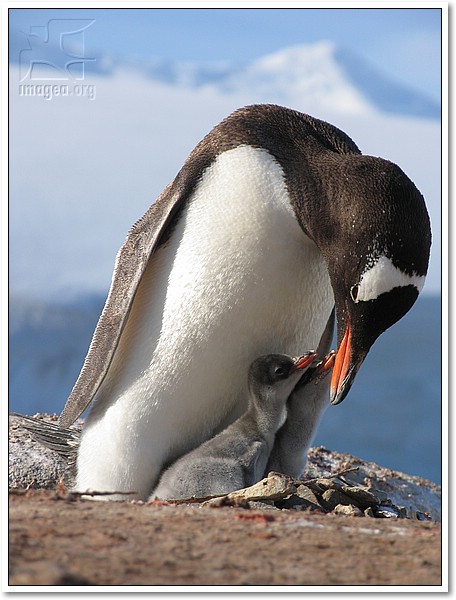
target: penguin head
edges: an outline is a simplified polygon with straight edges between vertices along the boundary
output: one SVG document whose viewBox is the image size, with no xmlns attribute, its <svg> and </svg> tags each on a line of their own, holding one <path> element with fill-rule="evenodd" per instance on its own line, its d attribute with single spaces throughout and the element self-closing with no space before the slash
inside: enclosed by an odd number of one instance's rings
<svg viewBox="0 0 456 600">
<path fill-rule="evenodd" d="M 281 354 L 272 354 L 261 356 L 252 363 L 249 370 L 249 387 L 251 391 L 256 399 L 263 399 L 268 398 L 285 402 L 299 380 L 314 361 L 317 356 L 316 352 L 310 351 L 298 357 L 293 358 L 287 355 Z"/>
<path fill-rule="evenodd" d="M 335 172 L 341 185 L 328 190 L 327 201 L 332 210 L 327 210 L 320 228 L 317 242 L 326 260 L 334 295 L 337 321 L 337 354 L 331 382 L 331 404 L 338 404 L 345 398 L 367 353 L 379 335 L 403 317 L 411 308 L 423 287 L 428 265 L 431 241 L 430 223 L 423 197 L 410 179 L 394 164 L 379 158 L 357 155 L 339 160 Z"/>
</svg>

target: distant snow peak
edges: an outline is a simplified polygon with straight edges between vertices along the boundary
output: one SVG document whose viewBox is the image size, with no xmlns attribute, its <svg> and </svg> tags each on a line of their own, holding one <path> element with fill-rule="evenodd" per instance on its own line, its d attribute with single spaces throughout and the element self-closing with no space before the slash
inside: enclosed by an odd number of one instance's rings
<svg viewBox="0 0 456 600">
<path fill-rule="evenodd" d="M 221 62 L 181 62 L 161 59 L 145 59 L 141 57 L 119 57 L 100 55 L 85 64 L 86 72 L 106 76 L 114 76 L 125 70 L 167 87 L 190 89 L 204 89 L 211 93 L 224 94 L 228 99 L 240 94 L 249 102 L 274 102 L 292 106 L 305 106 L 307 110 L 328 110 L 349 116 L 368 114 L 377 111 L 429 119 L 440 119 L 440 104 L 436 100 L 397 81 L 385 74 L 349 48 L 339 46 L 330 41 L 321 41 L 316 43 L 290 46 L 243 64 L 231 61 Z M 17 63 L 20 58 L 24 41 L 18 33 L 13 33 L 10 39 L 10 60 Z M 50 62 L 61 60 L 61 50 L 58 46 L 49 44 L 46 55 Z"/>
<path fill-rule="evenodd" d="M 425 95 L 391 79 L 355 53 L 328 41 L 321 41 L 317 43 L 290 46 L 243 64 L 231 62 L 184 63 L 157 59 L 149 62 L 130 62 L 130 66 L 154 81 L 170 86 L 186 88 L 207 88 L 228 96 L 243 95 L 251 102 L 263 101 L 280 103 L 288 105 L 316 107 L 349 115 L 368 115 L 377 110 L 415 117 L 435 119 L 440 117 L 440 105 Z"/>
<path fill-rule="evenodd" d="M 337 107 L 338 111 L 353 114 L 366 113 L 371 110 L 371 106 L 352 84 L 348 82 L 342 70 L 334 58 L 335 52 L 335 45 L 327 40 L 313 45 L 296 45 L 265 56 L 252 62 L 239 74 L 232 77 L 232 83 L 237 90 L 252 84 L 256 91 L 265 94 L 269 94 L 279 100 L 284 96 L 293 96 L 312 104 L 316 103 L 330 107 Z"/>
<path fill-rule="evenodd" d="M 425 95 L 391 79 L 355 53 L 348 49 L 340 47 L 329 41 L 321 41 L 317 43 L 290 46 L 243 64 L 231 62 L 184 63 L 157 59 L 146 63 L 129 61 L 129 66 L 156 82 L 179 88 L 206 88 L 227 96 L 241 95 L 251 102 L 263 101 L 280 103 L 290 106 L 303 106 L 349 115 L 368 115 L 377 110 L 385 112 L 429 119 L 438 119 L 440 115 L 440 105 Z"/>
<path fill-rule="evenodd" d="M 264 56 L 243 65 L 228 62 L 224 63 L 180 63 L 156 60 L 142 66 L 142 70 L 150 78 L 166 85 L 195 88 L 211 88 L 225 95 L 244 95 L 254 103 L 260 98 L 264 101 L 295 105 L 317 106 L 331 108 L 337 107 L 338 112 L 353 114 L 367 114 L 371 109 L 371 105 L 347 79 L 334 57 L 337 49 L 333 43 L 326 41 L 315 44 L 292 46 Z"/>
</svg>

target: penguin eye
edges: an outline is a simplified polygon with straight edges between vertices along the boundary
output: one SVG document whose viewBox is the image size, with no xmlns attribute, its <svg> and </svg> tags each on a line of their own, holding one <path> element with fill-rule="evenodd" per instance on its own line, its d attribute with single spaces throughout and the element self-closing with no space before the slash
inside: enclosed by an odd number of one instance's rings
<svg viewBox="0 0 456 600">
<path fill-rule="evenodd" d="M 277 367 L 275 370 L 275 375 L 280 376 L 284 375 L 285 373 L 284 369 L 281 367 Z"/>
<path fill-rule="evenodd" d="M 350 292 L 352 300 L 356 303 L 357 301 L 359 290 L 359 284 L 355 284 L 357 285 L 352 286 Z"/>
</svg>

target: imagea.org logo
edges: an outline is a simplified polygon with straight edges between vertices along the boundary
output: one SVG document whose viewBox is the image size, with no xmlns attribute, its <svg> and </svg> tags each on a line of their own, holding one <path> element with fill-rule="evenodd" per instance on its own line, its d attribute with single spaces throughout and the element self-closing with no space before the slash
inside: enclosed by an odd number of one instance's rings
<svg viewBox="0 0 456 600">
<path fill-rule="evenodd" d="M 20 80 L 19 95 L 31 97 L 35 96 L 42 97 L 48 100 L 58 96 L 78 96 L 94 99 L 96 94 L 94 85 L 82 84 L 86 76 L 86 63 L 94 63 L 96 59 L 86 56 L 85 47 L 85 38 L 86 32 L 96 21 L 92 19 L 51 19 L 45 26 L 30 26 L 30 32 L 25 34 L 24 46 L 19 53 L 19 74 Z M 37 82 L 54 82 L 45 84 Z"/>
<path fill-rule="evenodd" d="M 19 84 L 19 95 L 23 97 L 41 97 L 47 100 L 51 100 L 56 97 L 84 97 L 93 100 L 96 98 L 96 86 L 93 84 L 75 84 L 71 85 L 67 84 L 41 84 Z"/>
</svg>

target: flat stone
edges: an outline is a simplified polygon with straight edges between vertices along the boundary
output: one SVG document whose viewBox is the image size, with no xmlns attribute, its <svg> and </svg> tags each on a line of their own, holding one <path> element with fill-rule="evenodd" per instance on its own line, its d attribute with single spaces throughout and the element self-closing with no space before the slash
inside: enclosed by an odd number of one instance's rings
<svg viewBox="0 0 456 600">
<path fill-rule="evenodd" d="M 386 500 L 386 494 L 383 493 L 383 498 L 379 497 L 370 491 L 366 488 L 361 486 L 349 486 L 344 485 L 340 489 L 342 492 L 352 498 L 358 506 L 359 506 L 363 509 L 367 508 L 371 506 L 375 506 L 380 504 L 382 500 Z"/>
<path fill-rule="evenodd" d="M 296 492 L 283 500 L 276 501 L 276 505 L 280 508 L 289 508 L 297 510 L 308 510 L 321 512 L 325 512 L 319 502 L 317 497 L 311 489 L 304 485 L 298 485 Z"/>
<path fill-rule="evenodd" d="M 317 497 L 315 493 L 309 488 L 305 485 L 299 485 L 296 490 L 295 495 L 302 499 L 314 504 L 319 505 L 319 502 Z"/>
<path fill-rule="evenodd" d="M 378 518 L 400 518 L 400 511 L 396 507 L 381 505 L 373 508 L 374 516 Z"/>
<path fill-rule="evenodd" d="M 340 487 L 336 484 L 334 480 L 329 478 L 317 478 L 316 483 L 321 490 L 336 489 L 334 488 Z"/>
<path fill-rule="evenodd" d="M 416 518 L 421 521 L 432 521 L 432 518 L 429 513 L 423 513 L 419 511 L 416 511 Z"/>
<path fill-rule="evenodd" d="M 296 487 L 290 477 L 279 473 L 270 472 L 266 478 L 251 486 L 234 491 L 222 496 L 208 499 L 201 498 L 197 501 L 204 501 L 202 504 L 215 507 L 222 506 L 246 506 L 247 503 L 259 501 L 264 502 L 283 499 L 296 491 Z"/>
<path fill-rule="evenodd" d="M 228 495 L 229 499 L 240 498 L 250 501 L 257 501 L 281 499 L 295 492 L 296 488 L 291 477 L 275 472 L 270 472 L 267 477 L 255 484 L 246 488 L 229 493 Z"/>
<path fill-rule="evenodd" d="M 348 516 L 362 517 L 364 514 L 358 507 L 352 504 L 348 505 L 341 504 L 337 504 L 334 509 L 334 513 L 337 514 Z"/>
<path fill-rule="evenodd" d="M 275 511 L 279 510 L 275 505 L 273 501 L 249 501 L 248 503 L 250 508 L 252 509 L 263 510 L 275 510 Z"/>
<path fill-rule="evenodd" d="M 353 503 L 353 499 L 339 490 L 332 489 L 328 489 L 323 493 L 321 501 L 322 506 L 327 510 L 332 511 L 339 504 L 345 505 L 349 505 Z"/>
</svg>

